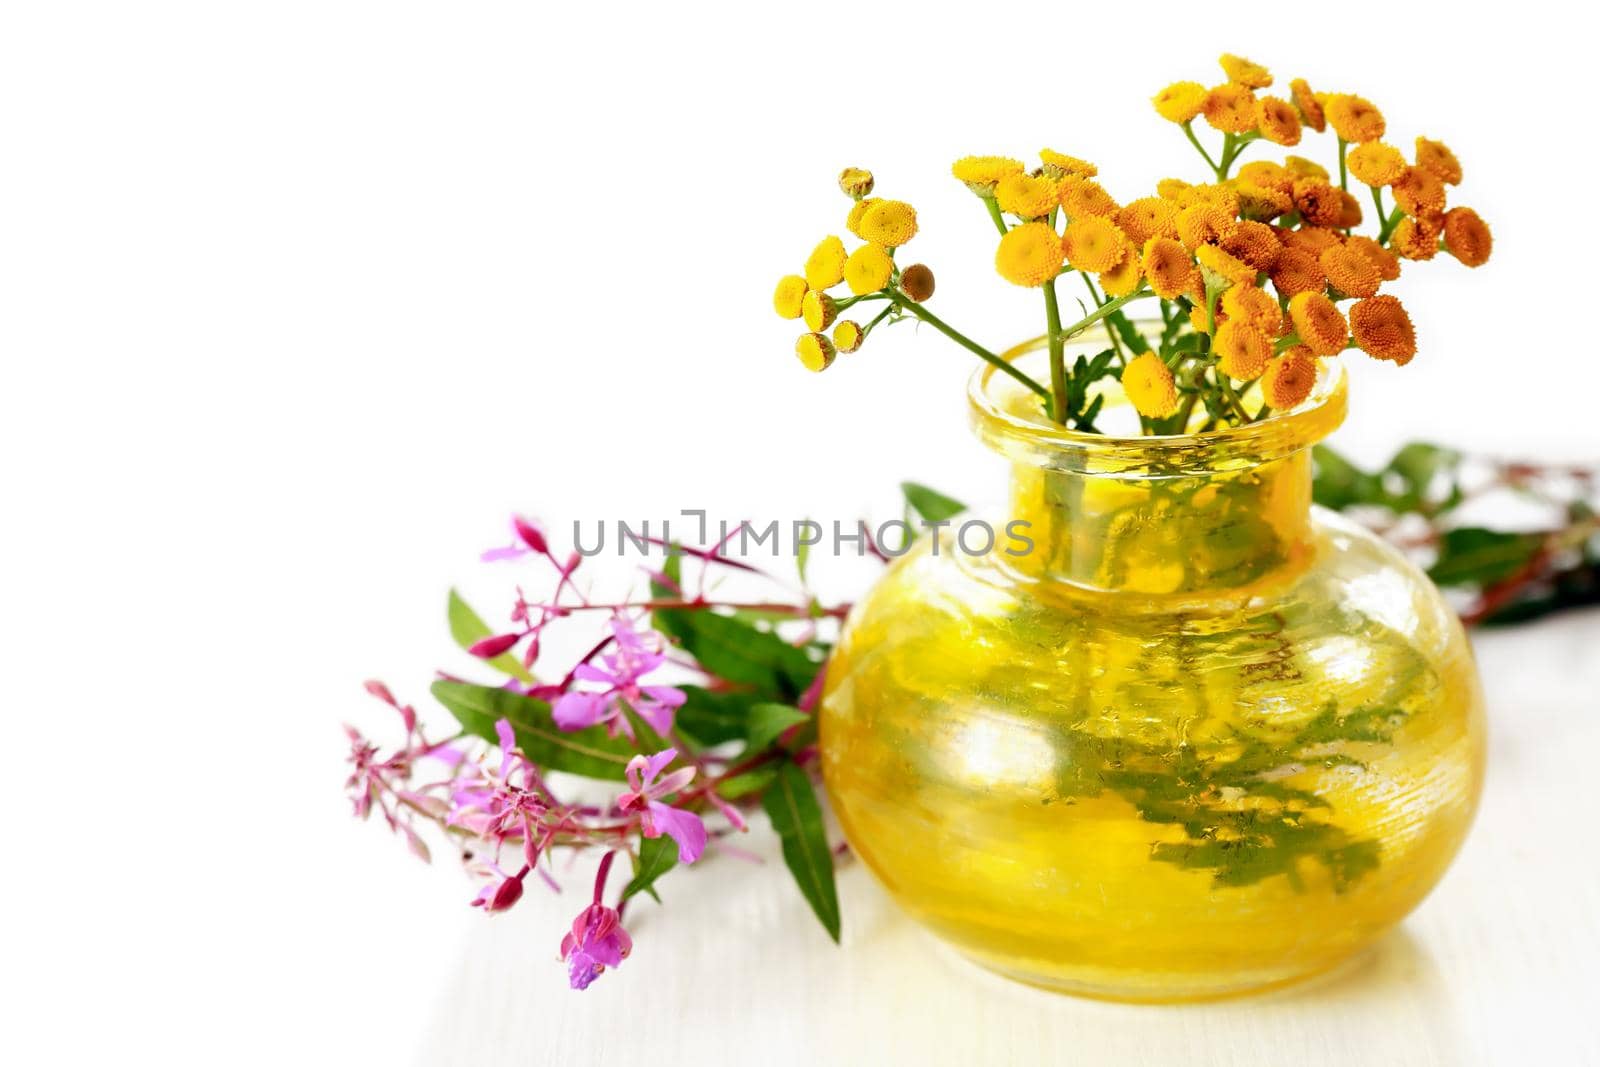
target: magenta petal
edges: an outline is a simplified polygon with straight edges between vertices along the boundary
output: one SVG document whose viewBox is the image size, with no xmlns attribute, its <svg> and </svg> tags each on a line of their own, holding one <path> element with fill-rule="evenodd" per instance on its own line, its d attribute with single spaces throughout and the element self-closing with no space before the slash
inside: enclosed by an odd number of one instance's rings
<svg viewBox="0 0 1600 1067">
<path fill-rule="evenodd" d="M 489 637 L 479 640 L 469 647 L 467 651 L 478 658 L 491 659 L 504 653 L 517 644 L 524 635 L 520 633 L 509 633 Z"/>
<path fill-rule="evenodd" d="M 541 529 L 535 524 L 528 520 L 516 516 L 513 520 L 513 527 L 517 535 L 529 548 L 538 553 L 547 554 L 548 550 L 548 543 Z"/>
<path fill-rule="evenodd" d="M 647 686 L 642 688 L 642 692 L 661 705 L 668 708 L 675 709 L 683 705 L 686 701 L 686 696 L 681 690 L 666 686 Z"/>
<path fill-rule="evenodd" d="M 480 561 L 488 563 L 504 561 L 516 559 L 529 554 L 528 550 L 519 545 L 512 545 L 486 550 L 480 554 Z"/>
<path fill-rule="evenodd" d="M 698 815 L 680 810 L 660 802 L 651 802 L 649 808 L 652 821 L 657 832 L 669 835 L 679 845 L 679 862 L 694 863 L 703 852 L 707 841 L 707 830 Z"/>
<path fill-rule="evenodd" d="M 599 694 L 580 692 L 570 692 L 565 694 L 557 701 L 552 710 L 552 718 L 561 729 L 571 731 L 593 726 L 603 718 L 606 705 L 605 698 Z"/>
</svg>

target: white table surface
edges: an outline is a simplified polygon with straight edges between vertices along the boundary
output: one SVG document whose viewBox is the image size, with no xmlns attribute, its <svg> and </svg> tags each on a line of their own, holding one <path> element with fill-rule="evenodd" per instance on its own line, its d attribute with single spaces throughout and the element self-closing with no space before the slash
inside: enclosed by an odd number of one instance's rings
<svg viewBox="0 0 1600 1067">
<path fill-rule="evenodd" d="M 722 856 L 664 882 L 665 909 L 647 901 L 630 915 L 635 954 L 584 993 L 568 992 L 554 949 L 587 878 L 575 873 L 566 895 L 531 892 L 514 912 L 470 926 L 454 970 L 444 972 L 416 1057 L 423 1064 L 786 1063 L 1359 1064 L 1600 1063 L 1600 876 L 1594 818 L 1600 727 L 1600 614 L 1587 612 L 1512 630 L 1480 633 L 1475 642 L 1489 698 L 1491 750 L 1487 786 L 1474 831 L 1441 885 L 1404 924 L 1370 951 L 1333 974 L 1268 995 L 1199 1005 L 1137 1007 L 1048 994 L 992 976 L 945 949 L 898 911 L 858 861 L 840 870 L 844 946 L 830 944 L 787 879 L 770 833 L 759 822 L 744 842 L 766 860 L 759 865 Z"/>
</svg>

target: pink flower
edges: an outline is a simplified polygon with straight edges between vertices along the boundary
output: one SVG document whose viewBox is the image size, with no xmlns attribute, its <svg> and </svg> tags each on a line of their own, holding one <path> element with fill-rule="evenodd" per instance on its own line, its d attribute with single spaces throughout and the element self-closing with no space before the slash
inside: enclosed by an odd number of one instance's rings
<svg viewBox="0 0 1600 1067">
<path fill-rule="evenodd" d="M 512 876 L 502 876 L 502 880 L 497 883 L 492 882 L 484 886 L 472 902 L 472 906 L 484 908 L 486 912 L 492 914 L 507 910 L 519 900 L 523 891 L 523 881 L 530 869 L 525 867 L 519 874 Z"/>
<path fill-rule="evenodd" d="M 549 556 L 548 542 L 539 525 L 515 515 L 512 520 L 514 539 L 510 545 L 485 551 L 479 556 L 483 562 L 495 562 L 514 559 L 533 553 Z"/>
<path fill-rule="evenodd" d="M 645 837 L 655 838 L 665 833 L 677 843 L 680 863 L 693 863 L 704 852 L 708 834 L 699 815 L 663 803 L 659 798 L 678 791 L 694 778 L 696 772 L 694 767 L 681 768 L 657 782 L 655 777 L 678 756 L 676 750 L 669 748 L 652 756 L 636 755 L 629 762 L 625 771 L 630 789 L 619 798 L 618 805 L 622 811 L 641 811 L 641 828 Z"/>
<path fill-rule="evenodd" d="M 536 867 L 543 840 L 540 829 L 549 806 L 539 791 L 536 769 L 516 751 L 513 731 L 508 721 L 503 719 L 495 724 L 502 754 L 499 769 L 458 781 L 452 792 L 447 824 L 464 827 L 498 850 L 507 840 L 520 840 L 525 863 L 529 869 Z M 516 902 L 513 896 L 503 907 Z"/>
<path fill-rule="evenodd" d="M 568 964 L 570 986 L 582 991 L 608 967 L 616 967 L 632 952 L 631 938 L 623 928 L 618 911 L 597 901 L 580 913 L 561 943 L 561 959 Z"/>
<path fill-rule="evenodd" d="M 672 687 L 640 685 L 640 679 L 666 661 L 656 636 L 638 633 L 628 619 L 618 614 L 611 621 L 615 651 L 602 656 L 603 668 L 581 662 L 572 673 L 573 680 L 604 684 L 608 687 L 602 692 L 569 691 L 558 700 L 551 711 L 555 723 L 564 730 L 575 730 L 606 722 L 613 735 L 620 732 L 632 735 L 621 709 L 626 704 L 659 734 L 666 735 L 672 730 L 675 710 L 685 702 L 684 693 Z"/>
</svg>

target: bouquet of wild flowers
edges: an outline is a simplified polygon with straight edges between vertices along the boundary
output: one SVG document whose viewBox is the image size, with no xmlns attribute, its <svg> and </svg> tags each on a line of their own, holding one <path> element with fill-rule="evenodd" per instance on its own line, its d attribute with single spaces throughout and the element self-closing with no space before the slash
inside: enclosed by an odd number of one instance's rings
<svg viewBox="0 0 1600 1067">
<path fill-rule="evenodd" d="M 1417 351 L 1412 323 L 1401 301 L 1379 289 L 1400 276 L 1402 261 L 1430 260 L 1442 249 L 1472 268 L 1488 260 L 1491 231 L 1471 208 L 1446 206 L 1446 187 L 1461 182 L 1461 166 L 1446 145 L 1419 136 L 1412 160 L 1383 140 L 1387 122 L 1375 106 L 1357 95 L 1314 93 L 1302 79 L 1290 82 L 1291 99 L 1256 94 L 1274 81 L 1265 67 L 1224 54 L 1225 83 L 1209 88 L 1194 82 L 1175 82 L 1153 98 L 1157 113 L 1180 127 L 1212 173 L 1199 185 L 1171 178 L 1157 182 L 1156 193 L 1121 204 L 1098 183 L 1096 165 L 1046 148 L 1035 170 L 1014 159 L 991 156 L 960 158 L 952 172 L 979 197 L 1000 235 L 994 265 L 1003 279 L 1043 293 L 1050 378 L 1042 383 L 927 310 L 934 276 L 926 264 L 900 266 L 895 256 L 918 232 L 917 214 L 909 203 L 871 197 L 873 176 L 853 167 L 840 174 L 839 186 L 854 200 L 845 227 L 864 243 L 850 252 L 837 235 L 818 243 L 799 274 L 781 278 L 773 297 L 778 315 L 805 320 L 795 351 L 808 370 L 824 370 L 889 322 L 923 320 L 1037 394 L 1042 410 L 1058 424 L 1095 433 L 1104 398 L 1102 379 L 1118 380 L 1146 434 L 1180 434 L 1255 421 L 1305 401 L 1316 381 L 1319 361 L 1352 348 L 1403 366 Z M 1259 142 L 1296 147 L 1306 127 L 1320 132 L 1333 127 L 1337 175 L 1307 157 L 1239 162 Z M 1064 345 L 1102 323 L 1111 347 L 1103 358 L 1067 363 Z M 1080 276 L 1088 302 L 1080 320 L 1064 326 L 1057 284 L 1069 273 Z M 1136 330 L 1123 309 L 1149 298 L 1159 302 L 1159 326 Z M 1351 178 L 1371 192 L 1371 234 L 1358 233 L 1366 214 Z M 1194 127 L 1201 117 L 1222 139 L 1209 151 Z M 829 293 L 843 284 L 851 295 Z"/>
</svg>

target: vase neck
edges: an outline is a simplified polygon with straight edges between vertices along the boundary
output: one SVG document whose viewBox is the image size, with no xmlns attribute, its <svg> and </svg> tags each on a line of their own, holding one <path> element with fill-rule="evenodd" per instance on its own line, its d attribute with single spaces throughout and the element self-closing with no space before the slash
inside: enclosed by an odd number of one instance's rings
<svg viewBox="0 0 1600 1067">
<path fill-rule="evenodd" d="M 1152 595 L 1191 594 L 1242 588 L 1298 566 L 1310 551 L 1311 455 L 1308 447 L 1256 463 L 1237 463 L 1215 470 L 1126 467 L 1107 472 L 1056 469 L 1036 461 L 1014 462 L 1011 477 L 1011 519 L 1026 521 L 1034 549 L 1016 560 L 1019 571 L 1096 590 Z"/>
</svg>

